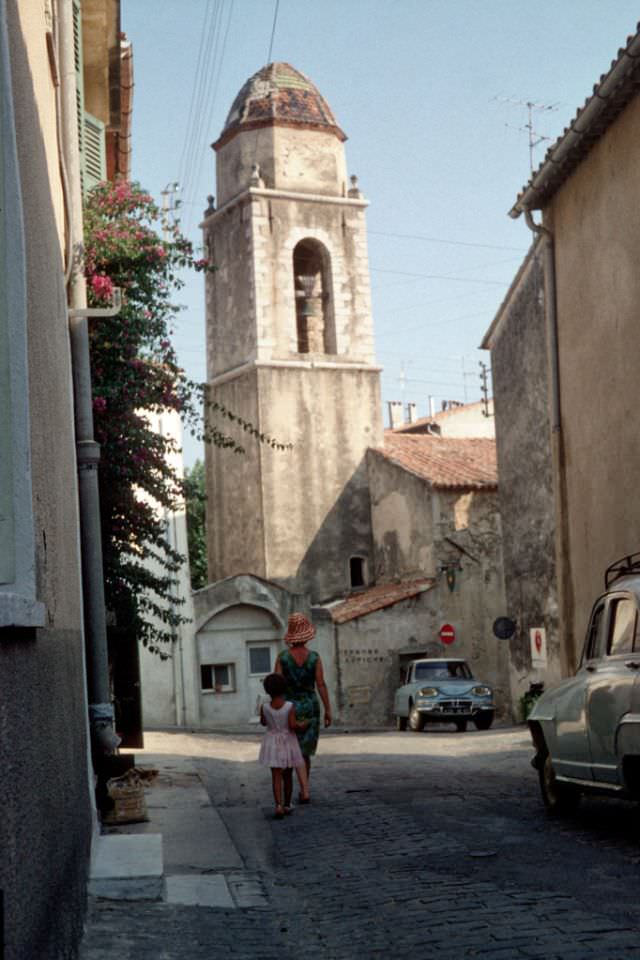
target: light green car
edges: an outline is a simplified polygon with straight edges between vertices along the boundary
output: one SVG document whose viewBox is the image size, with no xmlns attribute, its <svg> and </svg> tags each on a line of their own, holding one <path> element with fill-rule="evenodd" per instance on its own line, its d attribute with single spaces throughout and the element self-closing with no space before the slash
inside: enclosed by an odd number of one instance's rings
<svg viewBox="0 0 640 960">
<path fill-rule="evenodd" d="M 609 567 L 605 575 L 606 590 L 593 607 L 579 668 L 575 676 L 564 681 L 538 698 L 527 720 L 536 751 L 532 762 L 538 771 L 542 797 L 549 814 L 560 814 L 574 809 L 583 793 L 596 793 L 640 800 L 640 632 L 638 622 L 638 610 L 640 606 L 640 553 L 624 558 Z"/>
<path fill-rule="evenodd" d="M 488 730 L 492 724 L 495 716 L 495 707 L 492 688 L 475 679 L 467 662 L 459 658 L 425 658 L 409 662 L 404 684 L 395 692 L 393 710 L 398 730 L 406 730 L 407 726 L 414 732 L 421 732 L 427 723 L 453 723 L 459 732 L 464 732 L 471 720 L 478 730 Z"/>
</svg>

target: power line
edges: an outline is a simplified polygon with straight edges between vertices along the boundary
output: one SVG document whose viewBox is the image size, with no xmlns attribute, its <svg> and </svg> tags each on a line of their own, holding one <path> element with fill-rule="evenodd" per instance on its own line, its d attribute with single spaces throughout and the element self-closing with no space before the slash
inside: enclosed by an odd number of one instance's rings
<svg viewBox="0 0 640 960">
<path fill-rule="evenodd" d="M 368 233 L 372 235 L 383 236 L 395 238 L 411 239 L 448 245 L 501 250 L 507 250 L 522 253 L 527 253 L 525 248 L 461 241 L 457 241 L 421 235 L 393 233 L 368 229 Z"/>
<path fill-rule="evenodd" d="M 194 180 L 196 184 L 199 182 L 203 164 L 207 153 L 207 143 L 209 139 L 208 132 L 212 126 L 217 98 L 220 82 L 220 78 L 226 50 L 233 12 L 233 0 L 230 0 L 228 9 L 227 20 L 222 39 L 220 51 L 217 57 L 217 69 L 213 78 L 212 88 L 210 94 L 210 102 L 209 113 L 204 128 L 204 135 L 199 154 L 199 159 L 196 166 Z M 220 32 L 216 41 L 216 45 L 218 44 L 220 37 Z M 221 15 L 220 26 L 222 25 L 222 17 Z M 191 223 L 191 218 L 189 218 L 189 226 Z"/>
<path fill-rule="evenodd" d="M 510 285 L 506 282 L 484 280 L 466 277 L 458 277 L 450 275 L 433 275 L 380 268 L 370 267 L 370 272 L 392 274 L 409 277 L 437 280 L 449 280 L 459 282 L 464 282 L 505 287 Z"/>
</svg>

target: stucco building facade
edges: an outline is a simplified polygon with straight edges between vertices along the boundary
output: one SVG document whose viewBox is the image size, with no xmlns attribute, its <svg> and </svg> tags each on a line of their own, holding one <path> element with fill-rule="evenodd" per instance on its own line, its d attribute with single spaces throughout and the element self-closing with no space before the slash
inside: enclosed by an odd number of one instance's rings
<svg viewBox="0 0 640 960">
<path fill-rule="evenodd" d="M 529 418 L 529 427 L 547 434 L 538 450 L 542 471 L 547 458 L 552 479 L 552 504 L 555 545 L 555 580 L 558 599 L 559 653 L 563 673 L 572 672 L 577 665 L 592 604 L 604 587 L 603 572 L 610 563 L 637 550 L 640 543 L 640 515 L 635 507 L 634 486 L 640 463 L 636 421 L 640 389 L 634 367 L 639 335 L 635 316 L 640 284 L 636 266 L 640 227 L 635 212 L 640 101 L 637 91 L 640 33 L 629 37 L 608 70 L 516 200 L 510 215 L 523 216 L 539 238 L 536 255 L 544 275 L 544 342 L 530 331 L 522 349 L 530 351 L 533 371 L 546 395 L 546 417 L 537 405 L 537 425 Z M 529 401 L 527 390 L 504 415 L 512 432 Z M 509 370 L 493 368 L 496 403 L 506 395 Z M 526 489 L 535 492 L 537 481 L 528 481 Z M 494 331 L 499 357 L 501 333 Z M 498 409 L 499 450 L 501 414 Z"/>
<path fill-rule="evenodd" d="M 0 228 L 0 577 L 0 801 L 2 813 L 0 824 L 0 952 L 5 960 L 48 960 L 76 956 L 83 926 L 91 846 L 97 831 L 89 741 L 83 578 L 80 545 L 80 511 L 74 424 L 74 398 L 65 267 L 72 255 L 69 239 L 69 212 L 80 208 L 82 157 L 76 138 L 84 118 L 73 71 L 73 43 L 82 44 L 81 5 L 64 0 L 56 4 L 1 0 L 0 5 L 0 70 L 2 74 L 0 189 L 2 193 Z M 90 0 L 91 7 L 103 6 L 117 23 L 120 4 L 106 0 Z M 94 38 L 96 47 L 109 43 L 103 32 Z M 72 156 L 75 168 L 60 169 Z M 74 108 L 65 114 L 65 94 Z M 104 149 L 98 156 L 106 167 Z"/>
</svg>

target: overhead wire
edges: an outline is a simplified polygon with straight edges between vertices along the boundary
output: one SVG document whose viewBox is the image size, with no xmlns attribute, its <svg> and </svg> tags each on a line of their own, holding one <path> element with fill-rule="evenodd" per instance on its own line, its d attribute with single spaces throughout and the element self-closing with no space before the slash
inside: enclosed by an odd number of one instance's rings
<svg viewBox="0 0 640 960">
<path fill-rule="evenodd" d="M 203 165 L 208 154 L 207 148 L 214 119 L 222 68 L 226 51 L 234 4 L 233 0 L 229 0 L 226 22 L 223 33 L 219 33 L 215 44 L 221 48 L 214 52 L 214 60 L 216 64 L 215 72 L 212 77 L 212 84 L 209 97 L 209 108 L 203 128 L 203 137 L 198 155 L 198 160 L 195 166 L 193 182 L 199 184 Z M 191 225 L 191 215 L 187 222 Z"/>
<path fill-rule="evenodd" d="M 422 235 L 397 233 L 368 229 L 368 233 L 373 235 L 396 238 L 417 240 L 448 245 L 499 250 L 505 250 L 518 252 L 523 254 L 527 252 L 527 248 L 473 242 L 469 241 L 459 241 Z"/>
<path fill-rule="evenodd" d="M 195 104 L 200 79 L 205 47 L 205 37 L 207 33 L 207 23 L 211 7 L 211 0 L 207 0 L 204 10 L 204 14 L 202 28 L 200 32 L 200 42 L 197 56 L 186 126 L 178 170 L 178 182 L 183 183 L 186 170 L 186 159 L 193 132 Z"/>
<path fill-rule="evenodd" d="M 217 56 L 220 39 L 220 26 L 225 0 L 214 0 L 212 13 L 207 32 L 207 54 L 201 73 L 196 102 L 194 127 L 188 155 L 184 181 L 185 192 L 190 194 L 195 193 L 196 182 L 195 175 L 200 157 L 200 152 L 205 150 L 204 140 L 208 131 L 207 118 L 209 113 L 206 109 L 207 97 L 211 88 L 217 64 Z M 190 226 L 191 217 L 187 217 L 185 233 Z"/>
<path fill-rule="evenodd" d="M 373 267 L 369 267 L 371 272 L 390 274 L 409 277 L 437 280 L 448 280 L 458 282 L 464 282 L 495 286 L 507 287 L 510 285 L 506 282 L 487 280 L 465 277 L 458 277 L 450 275 L 425 274 L 413 272 Z"/>
</svg>

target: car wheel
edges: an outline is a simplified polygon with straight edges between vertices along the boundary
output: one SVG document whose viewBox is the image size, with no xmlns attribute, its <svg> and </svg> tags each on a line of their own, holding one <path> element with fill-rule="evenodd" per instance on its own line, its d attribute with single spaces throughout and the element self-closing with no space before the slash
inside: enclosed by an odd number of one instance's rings
<svg viewBox="0 0 640 960">
<path fill-rule="evenodd" d="M 407 717 L 396 715 L 396 729 L 399 731 L 405 731 L 407 727 Z"/>
<path fill-rule="evenodd" d="M 455 725 L 458 732 L 465 732 L 467 729 L 467 720 L 456 720 Z"/>
<path fill-rule="evenodd" d="M 484 711 L 476 715 L 473 722 L 478 730 L 488 730 L 491 726 L 494 720 L 494 711 Z"/>
<path fill-rule="evenodd" d="M 409 728 L 415 732 L 419 732 L 423 730 L 425 722 L 425 719 L 415 706 L 411 706 L 408 721 Z"/>
<path fill-rule="evenodd" d="M 580 793 L 573 787 L 557 782 L 550 756 L 547 752 L 539 766 L 539 781 L 543 801 L 548 814 L 552 816 L 560 816 L 571 813 L 575 810 L 580 800 Z"/>
</svg>

